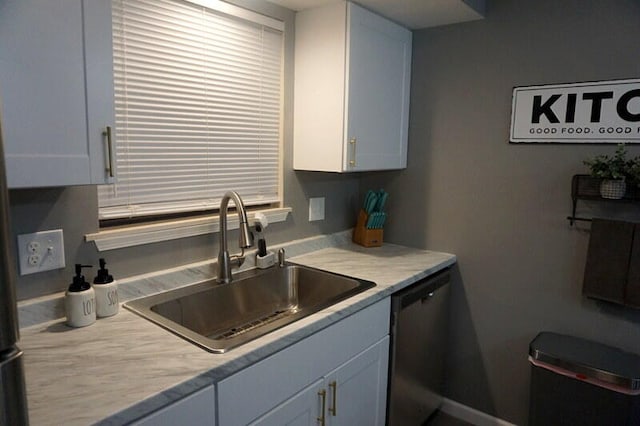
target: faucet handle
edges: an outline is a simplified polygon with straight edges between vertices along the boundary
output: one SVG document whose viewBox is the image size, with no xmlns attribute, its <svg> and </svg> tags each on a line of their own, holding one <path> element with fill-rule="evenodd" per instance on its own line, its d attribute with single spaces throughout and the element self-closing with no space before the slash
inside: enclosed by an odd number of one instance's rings
<svg viewBox="0 0 640 426">
<path fill-rule="evenodd" d="M 280 248 L 278 251 L 278 263 L 279 267 L 284 267 L 285 263 L 285 252 L 284 248 Z"/>
</svg>

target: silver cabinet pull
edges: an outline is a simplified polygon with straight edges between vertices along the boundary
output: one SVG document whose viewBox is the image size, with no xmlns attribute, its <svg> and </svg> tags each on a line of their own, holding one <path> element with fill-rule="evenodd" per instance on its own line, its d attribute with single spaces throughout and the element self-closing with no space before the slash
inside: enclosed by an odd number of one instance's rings
<svg viewBox="0 0 640 426">
<path fill-rule="evenodd" d="M 106 136 L 107 146 L 107 160 L 106 171 L 108 172 L 108 176 L 112 178 L 114 177 L 113 160 L 113 156 L 112 133 L 112 127 L 108 125 L 103 133 L 103 136 Z"/>
<path fill-rule="evenodd" d="M 317 416 L 317 421 L 320 422 L 320 426 L 325 426 L 325 421 L 326 421 L 325 417 L 326 405 L 326 391 L 327 390 L 323 389 L 319 391 L 318 390 L 318 394 L 321 398 L 321 414 L 318 418 Z"/>
<path fill-rule="evenodd" d="M 351 159 L 349 162 L 350 166 L 355 167 L 356 163 L 356 138 L 354 137 L 350 139 L 349 143 L 351 147 L 352 154 Z"/>
<path fill-rule="evenodd" d="M 333 416 L 336 416 L 336 412 L 337 392 L 337 383 L 336 381 L 332 381 L 329 385 L 329 386 L 332 390 L 332 406 L 328 409 L 329 413 Z"/>
</svg>

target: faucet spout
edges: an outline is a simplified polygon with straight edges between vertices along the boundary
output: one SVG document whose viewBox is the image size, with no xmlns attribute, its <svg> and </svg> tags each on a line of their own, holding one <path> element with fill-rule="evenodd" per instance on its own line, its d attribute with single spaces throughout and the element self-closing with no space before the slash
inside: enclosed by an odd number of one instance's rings
<svg viewBox="0 0 640 426">
<path fill-rule="evenodd" d="M 240 267 L 244 261 L 244 249 L 251 247 L 253 244 L 253 236 L 250 231 L 245 207 L 241 198 L 237 192 L 233 191 L 229 191 L 223 197 L 221 201 L 219 213 L 219 227 L 220 225 L 219 240 L 218 269 L 217 282 L 222 283 L 228 283 L 232 281 L 231 267 Z M 227 217 L 229 200 L 233 200 L 238 214 L 239 226 L 239 247 L 241 251 L 240 255 L 229 256 L 227 240 Z"/>
</svg>

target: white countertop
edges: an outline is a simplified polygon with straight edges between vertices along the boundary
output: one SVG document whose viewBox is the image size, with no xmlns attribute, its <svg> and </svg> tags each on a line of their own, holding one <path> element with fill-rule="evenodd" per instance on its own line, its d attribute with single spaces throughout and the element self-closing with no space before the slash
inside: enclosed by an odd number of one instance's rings
<svg viewBox="0 0 640 426">
<path fill-rule="evenodd" d="M 148 414 L 199 389 L 216 382 L 278 351 L 422 278 L 455 263 L 455 255 L 414 249 L 388 244 L 378 248 L 365 248 L 349 243 L 312 252 L 289 259 L 294 262 L 376 282 L 375 287 L 224 354 L 209 353 L 123 308 L 115 317 L 100 319 L 91 326 L 75 329 L 65 326 L 64 318 L 22 328 L 19 346 L 24 352 L 29 413 L 31 425 L 60 424 L 70 425 L 103 424 L 124 424 Z M 162 282 L 176 279 L 174 274 L 128 281 L 128 288 L 152 287 L 159 282 L 155 291 L 163 291 Z M 210 267 L 203 268 L 185 268 L 184 273 L 191 274 L 191 280 L 202 279 L 202 274 L 215 269 Z"/>
</svg>

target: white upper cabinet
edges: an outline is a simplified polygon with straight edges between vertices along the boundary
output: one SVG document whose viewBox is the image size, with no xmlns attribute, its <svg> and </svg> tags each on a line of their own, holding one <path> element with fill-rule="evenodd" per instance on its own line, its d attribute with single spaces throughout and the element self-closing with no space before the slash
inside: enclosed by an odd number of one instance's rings
<svg viewBox="0 0 640 426">
<path fill-rule="evenodd" d="M 110 151 L 106 129 L 114 126 L 111 0 L 62 0 L 50 1 L 28 0 L 0 0 L 0 108 L 8 186 L 12 188 L 59 186 L 106 183 L 112 180 L 108 171 Z"/>
<path fill-rule="evenodd" d="M 406 168 L 408 129 L 412 32 L 351 2 L 340 2 L 323 7 L 299 12 L 296 17 L 294 131 L 294 169 L 339 172 L 397 169 Z"/>
</svg>

